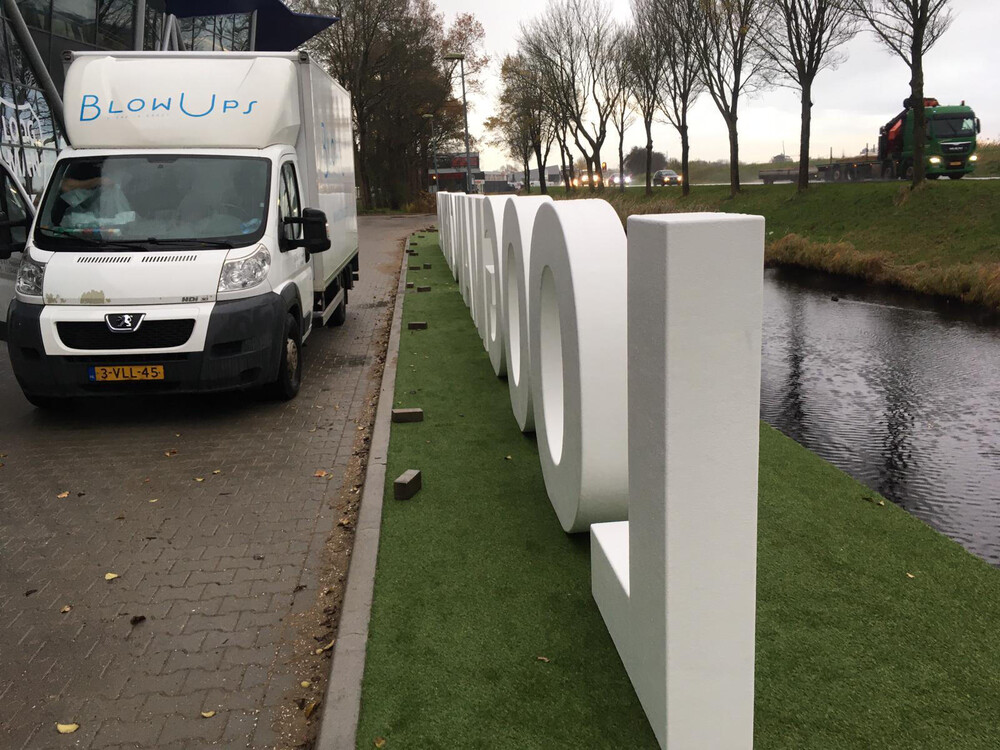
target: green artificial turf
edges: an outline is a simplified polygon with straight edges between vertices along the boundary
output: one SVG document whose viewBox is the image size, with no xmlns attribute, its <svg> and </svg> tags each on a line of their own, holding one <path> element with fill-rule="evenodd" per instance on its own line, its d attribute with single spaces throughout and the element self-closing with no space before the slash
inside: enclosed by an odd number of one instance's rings
<svg viewBox="0 0 1000 750">
<path fill-rule="evenodd" d="M 406 294 L 403 321 L 427 320 L 428 331 L 402 331 L 394 405 L 424 409 L 425 422 L 393 425 L 381 539 L 357 747 L 370 748 L 382 737 L 386 748 L 653 748 L 657 746 L 590 592 L 589 537 L 564 535 L 545 495 L 534 439 L 520 434 L 511 415 L 506 383 L 497 378 L 431 233 L 419 241 L 420 262 L 433 262 L 432 270 L 408 271 L 408 280 L 433 287 L 430 293 Z M 997 748 L 1000 711 L 1000 574 L 951 542 L 772 429 L 762 425 L 761 450 L 755 746 L 762 749 L 921 748 Z M 412 501 L 393 501 L 391 480 L 409 468 L 422 469 L 424 488 Z"/>
</svg>

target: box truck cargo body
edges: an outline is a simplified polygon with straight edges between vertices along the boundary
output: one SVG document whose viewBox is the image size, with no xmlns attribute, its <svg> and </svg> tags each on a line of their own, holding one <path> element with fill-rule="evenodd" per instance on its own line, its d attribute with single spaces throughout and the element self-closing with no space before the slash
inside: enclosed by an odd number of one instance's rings
<svg viewBox="0 0 1000 750">
<path fill-rule="evenodd" d="M 64 397 L 99 394 L 211 391 L 266 385 L 280 398 L 294 397 L 302 376 L 302 344 L 316 327 L 343 323 L 349 291 L 358 275 L 358 251 L 350 96 L 304 53 L 151 53 L 75 53 L 67 71 L 64 99 L 69 148 L 60 155 L 24 243 L 0 240 L 0 255 L 20 262 L 7 317 L 8 348 L 15 375 L 29 400 L 45 407 Z"/>
</svg>

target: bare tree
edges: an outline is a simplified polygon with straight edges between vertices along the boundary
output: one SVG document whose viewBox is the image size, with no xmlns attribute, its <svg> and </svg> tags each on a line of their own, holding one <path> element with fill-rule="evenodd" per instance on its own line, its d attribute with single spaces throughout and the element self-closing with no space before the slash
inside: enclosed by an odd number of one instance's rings
<svg viewBox="0 0 1000 750">
<path fill-rule="evenodd" d="M 545 12 L 520 28 L 519 48 L 531 58 L 541 73 L 541 80 L 550 103 L 570 121 L 575 141 L 585 159 L 592 186 L 603 179 L 601 171 L 601 150 L 606 139 L 608 122 L 615 105 L 609 86 L 613 79 L 609 72 L 614 53 L 612 46 L 615 32 L 609 8 L 602 0 L 550 0 Z M 592 176 L 596 168 L 599 180 L 595 181 Z"/>
<path fill-rule="evenodd" d="M 653 151 L 652 124 L 661 104 L 662 86 L 666 72 L 668 39 L 675 31 L 669 26 L 660 27 L 657 23 L 657 0 L 633 0 L 632 9 L 636 32 L 628 49 L 632 91 L 636 102 L 636 107 L 642 119 L 646 136 L 645 190 L 647 195 L 652 194 L 652 155 Z M 668 33 L 659 32 L 660 28 L 671 29 Z"/>
<path fill-rule="evenodd" d="M 619 171 L 618 186 L 621 192 L 625 191 L 624 141 L 626 131 L 635 120 L 635 104 L 632 94 L 634 83 L 633 57 L 631 53 L 637 34 L 635 30 L 620 29 L 614 47 L 617 53 L 613 57 L 611 68 L 613 72 L 616 89 L 615 96 L 616 105 L 612 113 L 611 119 L 618 136 L 618 155 Z"/>
<path fill-rule="evenodd" d="M 738 126 L 738 109 L 740 96 L 753 94 L 766 84 L 769 59 L 764 51 L 762 29 L 769 21 L 767 0 L 701 0 L 700 7 L 703 16 L 700 36 L 696 48 L 700 59 L 704 84 L 726 123 L 729 135 L 731 190 L 733 196 L 740 192 Z"/>
<path fill-rule="evenodd" d="M 519 120 L 531 143 L 532 149 L 536 157 L 541 193 L 547 195 L 546 174 L 546 164 L 554 138 L 551 112 L 543 90 L 540 71 L 534 66 L 531 58 L 523 54 L 505 56 L 501 66 L 501 86 L 500 104 L 504 111 Z"/>
<path fill-rule="evenodd" d="M 666 119 L 677 131 L 681 140 L 681 152 L 682 193 L 686 196 L 690 194 L 690 139 L 688 125 L 688 112 L 704 89 L 701 73 L 701 60 L 698 54 L 698 42 L 702 35 L 703 14 L 700 9 L 700 0 L 653 0 L 651 10 L 654 27 L 674 29 L 673 33 L 666 36 L 665 65 L 661 86 L 660 101 L 661 111 Z"/>
<path fill-rule="evenodd" d="M 771 12 L 775 22 L 763 28 L 767 51 L 778 69 L 801 93 L 801 121 L 798 188 L 800 192 L 809 189 L 809 152 L 811 128 L 812 90 L 815 77 L 823 69 L 836 67 L 846 57 L 836 50 L 856 35 L 858 26 L 856 18 L 841 0 L 770 0 Z"/>
<path fill-rule="evenodd" d="M 913 151 L 913 165 L 903 166 L 908 176 L 911 168 L 914 188 L 924 180 L 926 168 L 924 157 L 926 118 L 924 107 L 923 57 L 951 25 L 953 15 L 949 7 L 950 0 L 847 0 L 858 17 L 867 23 L 884 46 L 903 60 L 911 71 L 910 96 L 906 104 L 914 110 Z"/>
</svg>

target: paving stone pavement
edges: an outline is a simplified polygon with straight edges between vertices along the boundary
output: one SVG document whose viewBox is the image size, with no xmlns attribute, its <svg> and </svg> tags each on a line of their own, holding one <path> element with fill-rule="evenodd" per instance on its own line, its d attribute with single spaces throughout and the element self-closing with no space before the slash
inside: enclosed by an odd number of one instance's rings
<svg viewBox="0 0 1000 750">
<path fill-rule="evenodd" d="M 331 502 L 340 492 L 374 380 L 384 339 L 376 330 L 391 312 L 387 303 L 401 261 L 399 239 L 431 222 L 428 217 L 367 217 L 361 219 L 361 280 L 351 292 L 348 319 L 343 328 L 317 330 L 306 344 L 304 389 L 289 403 L 268 402 L 255 394 L 84 402 L 65 412 L 49 414 L 34 410 L 20 395 L 3 348 L 0 360 L 0 748 L 118 748 L 283 747 L 274 724 L 301 678 L 290 666 L 296 644 L 287 622 L 316 604 L 326 543 L 339 518 Z M 75 734 L 58 735 L 56 722 L 78 722 Z M 331 472 L 333 479 L 315 478 L 318 468 Z"/>
</svg>

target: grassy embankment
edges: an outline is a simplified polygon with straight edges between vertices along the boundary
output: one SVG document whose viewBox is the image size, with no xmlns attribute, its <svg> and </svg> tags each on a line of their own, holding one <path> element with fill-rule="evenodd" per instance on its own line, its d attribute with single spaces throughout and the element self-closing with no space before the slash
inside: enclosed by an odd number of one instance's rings
<svg viewBox="0 0 1000 750">
<path fill-rule="evenodd" d="M 599 196 L 609 200 L 623 219 L 629 215 L 686 211 L 726 211 L 764 215 L 767 222 L 767 255 L 768 263 L 800 266 L 963 301 L 1000 310 L 1000 181 L 938 180 L 912 192 L 902 183 L 815 184 L 803 195 L 798 195 L 793 185 L 745 186 L 742 194 L 731 200 L 727 186 L 694 186 L 689 197 L 683 198 L 677 188 L 657 188 L 652 196 L 645 196 L 643 188 L 632 188 L 623 194 L 608 189 Z M 592 197 L 589 193 L 578 191 L 575 197 Z"/>
<path fill-rule="evenodd" d="M 424 489 L 411 501 L 396 502 L 387 486 L 367 660 L 358 748 L 369 748 L 382 737 L 386 748 L 653 748 L 657 747 L 590 592 L 589 538 L 564 535 L 545 495 L 534 438 L 521 435 L 511 417 L 506 383 L 496 379 L 433 234 L 421 243 L 419 259 L 434 268 L 409 273 L 410 280 L 433 286 L 431 293 L 406 295 L 403 321 L 427 320 L 429 330 L 402 333 L 394 404 L 425 409 L 423 423 L 392 425 L 388 478 L 414 467 L 423 470 Z M 935 749 L 964 750 L 996 748 L 996 699 L 1000 688 L 1000 573 L 774 430 L 761 425 L 755 746 L 772 750 Z"/>
</svg>

